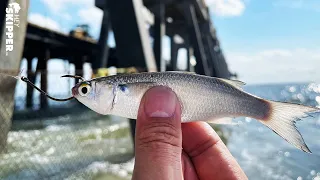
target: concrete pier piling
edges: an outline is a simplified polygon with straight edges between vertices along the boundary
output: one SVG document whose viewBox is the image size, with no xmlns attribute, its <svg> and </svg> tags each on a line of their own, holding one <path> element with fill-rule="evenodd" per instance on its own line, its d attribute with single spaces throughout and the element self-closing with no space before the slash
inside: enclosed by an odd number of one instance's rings
<svg viewBox="0 0 320 180">
<path fill-rule="evenodd" d="M 27 17 L 29 4 L 29 0 L 15 0 L 15 2 L 19 4 L 21 9 L 18 13 L 14 12 L 13 14 L 19 16 L 14 16 L 19 18 L 19 22 L 16 20 L 15 24 L 19 24 L 18 26 L 14 25 L 12 30 L 13 36 L 13 47 L 12 51 L 6 51 L 6 40 L 10 37 L 6 34 L 10 29 L 6 26 L 10 24 L 5 22 L 10 20 L 4 19 L 3 24 L 0 26 L 3 27 L 1 37 L 0 60 L 0 65 L 1 69 L 5 69 L 13 73 L 11 75 L 18 75 L 19 71 L 20 64 L 24 47 L 24 43 L 26 31 L 27 23 Z M 5 151 L 8 133 L 11 127 L 11 119 L 13 111 L 14 105 L 14 96 L 15 88 L 17 80 L 13 78 L 8 76 L 0 75 L 0 130 L 0 153 Z M 10 5 L 11 1 L 7 1 L 7 5 L 4 7 L 13 8 Z M 3 10 L 1 7 L 1 11 L 4 12 Z M 9 12 L 13 12 L 12 10 Z"/>
<path fill-rule="evenodd" d="M 154 17 L 154 30 L 153 28 L 154 39 L 153 50 L 157 66 L 158 71 L 162 71 L 160 72 L 166 71 L 166 63 L 162 56 L 163 51 L 162 48 L 163 41 L 162 40 L 166 33 L 165 32 L 166 27 L 165 26 L 165 6 L 164 2 L 160 1 L 159 2 L 159 3 L 155 9 L 155 10 L 158 15 Z"/>
</svg>

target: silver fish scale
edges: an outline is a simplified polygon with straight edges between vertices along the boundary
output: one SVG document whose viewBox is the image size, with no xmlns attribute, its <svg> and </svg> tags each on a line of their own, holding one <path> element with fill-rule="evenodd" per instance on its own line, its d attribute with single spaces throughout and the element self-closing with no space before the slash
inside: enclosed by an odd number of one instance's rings
<svg viewBox="0 0 320 180">
<path fill-rule="evenodd" d="M 128 88 L 129 92 L 128 94 L 120 93 L 117 99 L 117 103 L 114 108 L 112 114 L 136 119 L 140 101 L 145 91 L 154 86 L 162 85 L 171 88 L 177 95 L 181 103 L 182 109 L 182 122 L 207 120 L 225 117 L 245 116 L 262 119 L 268 115 L 269 109 L 267 102 L 242 91 L 227 83 L 219 79 L 211 77 L 179 72 L 164 72 L 160 73 L 157 72 L 153 73 L 125 74 L 124 75 L 110 76 L 91 80 L 93 81 L 102 82 L 109 84 L 126 84 Z"/>
</svg>

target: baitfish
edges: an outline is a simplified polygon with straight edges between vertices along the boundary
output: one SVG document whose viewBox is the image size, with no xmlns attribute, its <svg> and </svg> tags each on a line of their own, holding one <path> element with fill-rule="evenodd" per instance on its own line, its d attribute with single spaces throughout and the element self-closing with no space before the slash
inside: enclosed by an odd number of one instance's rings
<svg viewBox="0 0 320 180">
<path fill-rule="evenodd" d="M 295 122 L 302 118 L 310 115 L 310 113 L 320 112 L 320 109 L 296 104 L 279 102 L 266 100 L 250 94 L 242 90 L 243 82 L 239 81 L 180 72 L 149 72 L 145 73 L 127 74 L 108 76 L 80 82 L 72 88 L 72 93 L 75 98 L 89 108 L 98 113 L 106 115 L 110 114 L 132 119 L 136 119 L 141 98 L 148 89 L 155 86 L 166 86 L 173 90 L 176 94 L 180 102 L 182 111 L 182 123 L 197 121 L 203 121 L 215 123 L 228 123 L 235 117 L 252 117 L 265 125 L 294 146 L 306 152 L 312 153 L 305 143 L 302 136 L 295 126 Z"/>
</svg>

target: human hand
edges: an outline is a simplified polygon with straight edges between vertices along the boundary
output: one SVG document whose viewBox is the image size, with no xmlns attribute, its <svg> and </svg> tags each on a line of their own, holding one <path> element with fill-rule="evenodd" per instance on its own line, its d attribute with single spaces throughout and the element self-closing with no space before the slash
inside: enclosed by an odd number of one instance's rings
<svg viewBox="0 0 320 180">
<path fill-rule="evenodd" d="M 179 102 L 174 92 L 165 87 L 156 87 L 147 91 L 142 99 L 140 104 L 136 126 L 135 149 L 135 165 L 132 179 L 137 180 L 177 180 L 184 179 L 188 180 L 225 179 L 247 179 L 245 174 L 227 148 L 219 137 L 215 132 L 207 123 L 203 122 L 181 123 L 181 110 Z"/>
</svg>

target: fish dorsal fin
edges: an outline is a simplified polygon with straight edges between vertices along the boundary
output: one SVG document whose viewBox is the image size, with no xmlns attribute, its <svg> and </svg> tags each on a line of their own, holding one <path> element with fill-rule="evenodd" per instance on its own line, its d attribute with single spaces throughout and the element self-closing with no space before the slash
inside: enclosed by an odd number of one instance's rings
<svg viewBox="0 0 320 180">
<path fill-rule="evenodd" d="M 220 80 L 235 87 L 236 88 L 242 90 L 242 86 L 243 86 L 247 83 L 237 80 L 232 80 L 228 79 L 220 78 L 215 77 L 215 78 Z M 195 72 L 183 71 L 165 71 L 168 72 L 179 73 L 192 74 L 196 74 Z"/>
<path fill-rule="evenodd" d="M 167 72 L 179 73 L 192 74 L 197 74 L 195 72 L 185 71 L 164 71 Z"/>
<path fill-rule="evenodd" d="M 238 80 L 232 80 L 228 79 L 220 78 L 215 77 L 215 78 L 220 80 L 235 87 L 236 88 L 242 90 L 242 85 L 243 87 L 246 83 L 243 82 Z M 191 74 L 196 74 L 195 72 L 183 71 L 165 71 L 168 72 L 180 73 Z"/>
<path fill-rule="evenodd" d="M 233 86 L 238 89 L 242 90 L 242 85 L 243 87 L 246 83 L 243 82 L 238 80 L 232 80 L 221 78 L 216 78 L 218 79 Z"/>
</svg>

